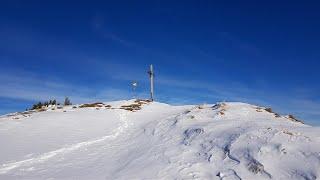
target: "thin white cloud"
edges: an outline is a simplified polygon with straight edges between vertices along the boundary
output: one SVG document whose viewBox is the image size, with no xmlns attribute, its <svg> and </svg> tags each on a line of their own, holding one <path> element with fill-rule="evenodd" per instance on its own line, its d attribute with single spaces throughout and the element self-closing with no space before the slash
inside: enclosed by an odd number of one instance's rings
<svg viewBox="0 0 320 180">
<path fill-rule="evenodd" d="M 102 100 L 106 101 L 110 100 L 121 99 L 130 97 L 129 92 L 124 91 L 120 89 L 108 88 L 100 89 L 90 88 L 80 85 L 69 84 L 68 82 L 60 81 L 53 80 L 49 78 L 43 78 L 31 73 L 27 73 L 28 75 L 21 73 L 17 72 L 13 74 L 0 74 L 0 97 L 7 98 L 24 100 L 35 101 L 41 101 L 51 99 L 56 99 L 61 101 L 67 96 L 71 98 L 73 102 L 78 103 L 88 102 L 98 100 Z"/>
</svg>

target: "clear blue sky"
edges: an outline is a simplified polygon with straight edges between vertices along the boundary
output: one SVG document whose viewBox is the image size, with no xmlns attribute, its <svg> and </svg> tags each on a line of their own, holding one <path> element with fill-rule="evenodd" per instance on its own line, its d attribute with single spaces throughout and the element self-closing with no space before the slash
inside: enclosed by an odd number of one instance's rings
<svg viewBox="0 0 320 180">
<path fill-rule="evenodd" d="M 138 93 L 140 97 L 148 97 L 148 77 L 146 73 L 149 64 L 154 64 L 156 72 L 155 96 L 158 101 L 174 104 L 211 103 L 218 101 L 241 101 L 271 107 L 282 114 L 291 113 L 311 124 L 320 125 L 320 85 L 319 80 L 320 50 L 320 4 L 315 1 L 247 1 L 162 1 L 158 0 L 138 1 L 47 1 L 1 0 L 0 5 L 0 114 L 22 110 L 40 100 L 55 98 L 61 101 L 65 96 L 69 96 L 74 103 L 93 101 L 105 101 L 132 98 L 130 83 L 133 79 L 139 82 Z"/>
</svg>

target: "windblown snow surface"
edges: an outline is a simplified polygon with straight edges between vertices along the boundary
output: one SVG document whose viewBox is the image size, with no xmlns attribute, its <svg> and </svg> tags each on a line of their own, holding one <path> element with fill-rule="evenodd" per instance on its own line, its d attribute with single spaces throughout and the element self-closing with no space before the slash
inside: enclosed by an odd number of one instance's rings
<svg viewBox="0 0 320 180">
<path fill-rule="evenodd" d="M 161 103 L 149 102 L 142 105 L 140 110 L 130 111 L 118 108 L 121 106 L 133 104 L 134 100 L 104 103 L 113 108 L 99 107 L 76 108 L 71 106 L 53 110 L 49 108 L 43 112 L 35 112 L 27 115 L 18 113 L 0 117 L 0 179 L 109 179 L 224 179 L 246 180 L 265 179 L 320 179 L 320 129 L 316 127 L 311 127 L 286 117 L 276 115 L 257 106 L 241 103 L 222 103 L 203 105 L 173 106 Z"/>
</svg>

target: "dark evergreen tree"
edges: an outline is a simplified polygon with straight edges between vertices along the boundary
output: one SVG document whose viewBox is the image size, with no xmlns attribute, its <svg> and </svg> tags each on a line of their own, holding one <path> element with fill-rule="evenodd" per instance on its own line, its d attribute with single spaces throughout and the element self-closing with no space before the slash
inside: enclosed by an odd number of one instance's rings
<svg viewBox="0 0 320 180">
<path fill-rule="evenodd" d="M 33 110 L 37 109 L 37 104 L 33 104 L 32 109 Z"/>
<path fill-rule="evenodd" d="M 57 105 L 57 101 L 55 99 L 53 100 L 52 100 L 41 102 L 36 103 L 31 106 L 33 107 L 28 110 L 33 110 L 42 108 L 44 106 L 48 107 L 50 105 Z M 72 105 L 70 99 L 68 98 L 66 98 L 65 103 L 67 103 L 67 105 Z M 58 105 L 60 105 L 59 103 Z"/>
<path fill-rule="evenodd" d="M 42 108 L 43 105 L 42 102 L 40 102 L 37 104 L 37 108 L 35 109 L 39 109 Z"/>
<path fill-rule="evenodd" d="M 69 98 L 67 96 L 64 101 L 64 104 L 65 106 L 72 105 L 72 104 Z"/>
<path fill-rule="evenodd" d="M 48 107 L 49 104 L 48 101 L 46 101 L 42 104 L 47 107 Z"/>
</svg>

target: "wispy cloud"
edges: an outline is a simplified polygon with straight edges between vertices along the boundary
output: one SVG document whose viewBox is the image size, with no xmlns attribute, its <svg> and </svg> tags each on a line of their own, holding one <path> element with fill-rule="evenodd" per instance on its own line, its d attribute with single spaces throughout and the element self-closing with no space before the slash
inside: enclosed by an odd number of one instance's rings
<svg viewBox="0 0 320 180">
<path fill-rule="evenodd" d="M 110 25 L 106 24 L 106 21 L 103 15 L 97 13 L 93 18 L 92 21 L 92 25 L 93 29 L 97 34 L 106 39 L 108 39 L 114 41 L 128 47 L 142 48 L 139 45 L 132 41 L 127 40 L 121 37 L 115 33 L 111 31 Z M 108 27 L 110 28 L 105 28 Z"/>
<path fill-rule="evenodd" d="M 81 85 L 71 84 L 67 82 L 53 78 L 48 77 L 44 78 L 38 75 L 28 72 L 16 72 L 13 73 L 0 74 L 0 97 L 4 98 L 19 99 L 21 100 L 36 101 L 52 99 L 57 99 L 61 101 L 67 96 L 71 98 L 73 102 L 78 103 L 89 102 L 98 100 L 102 101 L 106 101 L 126 98 L 130 98 L 130 92 L 121 89 L 111 88 L 103 88 L 99 89 L 95 88 L 91 88 Z"/>
<path fill-rule="evenodd" d="M 232 33 L 226 32 L 220 32 L 218 33 L 221 38 L 232 47 L 244 52 L 251 55 L 260 56 L 261 54 L 261 50 L 251 43 L 247 42 L 236 37 L 231 34 Z"/>
</svg>

